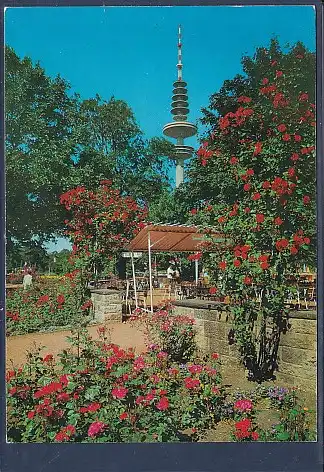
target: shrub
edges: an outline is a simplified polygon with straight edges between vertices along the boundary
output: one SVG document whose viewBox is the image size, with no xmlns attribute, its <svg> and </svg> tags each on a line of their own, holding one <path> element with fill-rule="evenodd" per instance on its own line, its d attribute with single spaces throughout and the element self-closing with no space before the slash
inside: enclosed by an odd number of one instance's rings
<svg viewBox="0 0 324 472">
<path fill-rule="evenodd" d="M 113 344 L 108 344 L 103 337 L 98 341 L 92 341 L 86 331 L 79 333 L 74 333 L 70 339 L 72 350 L 61 353 L 59 361 L 55 361 L 51 354 L 41 358 L 38 353 L 31 354 L 27 364 L 21 369 L 9 371 L 7 375 L 8 389 L 8 437 L 11 442 L 138 442 L 195 441 L 203 431 L 220 418 L 223 399 L 218 356 L 214 356 L 197 364 L 192 363 L 181 365 L 173 363 L 167 353 L 163 351 L 152 350 L 137 357 L 132 349 L 124 350 Z"/>
<path fill-rule="evenodd" d="M 303 406 L 297 396 L 296 390 L 282 387 L 271 387 L 267 388 L 261 387 L 253 392 L 251 391 L 248 399 L 246 395 L 238 393 L 236 396 L 236 400 L 233 405 L 235 424 L 235 430 L 231 437 L 236 441 L 245 441 L 258 440 L 266 442 L 291 441 L 310 441 L 315 440 L 316 436 L 315 432 L 311 430 L 308 417 L 309 409 Z M 277 421 L 269 428 L 263 428 L 258 421 L 258 412 L 257 407 L 259 399 L 267 399 L 270 403 L 270 408 L 275 414 Z M 253 401 L 249 400 L 253 397 Z"/>
<path fill-rule="evenodd" d="M 132 322 L 140 322 L 140 324 L 145 326 L 148 343 L 166 352 L 171 360 L 175 362 L 187 362 L 193 358 L 197 350 L 195 339 L 195 320 L 187 315 L 173 315 L 171 305 L 165 305 L 156 312 L 152 314 L 139 309 L 132 315 Z"/>
<path fill-rule="evenodd" d="M 20 289 L 15 290 L 7 295 L 6 306 L 6 335 L 13 335 L 52 329 L 56 327 L 68 327 L 75 326 L 81 322 L 85 322 L 91 305 L 91 301 L 83 300 L 82 291 L 76 273 L 72 273 L 61 279 L 55 280 L 42 280 L 36 283 L 27 291 Z"/>
</svg>

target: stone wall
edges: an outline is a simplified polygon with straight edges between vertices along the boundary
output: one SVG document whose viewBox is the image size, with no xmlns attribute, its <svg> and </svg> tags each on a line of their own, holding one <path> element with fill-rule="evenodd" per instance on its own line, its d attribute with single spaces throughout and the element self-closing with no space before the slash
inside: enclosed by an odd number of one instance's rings
<svg viewBox="0 0 324 472">
<path fill-rule="evenodd" d="M 122 301 L 120 292 L 118 290 L 110 289 L 91 289 L 92 311 L 95 322 L 101 323 L 106 322 L 115 322 L 122 321 Z"/>
<path fill-rule="evenodd" d="M 317 337 L 316 326 L 316 311 L 297 311 L 290 314 L 287 333 L 281 335 L 278 353 L 279 369 L 276 373 L 277 381 L 289 386 L 297 386 L 310 393 L 316 393 L 316 341 Z M 230 314 L 225 304 L 212 305 L 210 310 L 206 305 L 196 306 L 190 300 L 175 302 L 174 314 L 187 314 L 196 319 L 198 345 L 202 351 L 207 353 L 216 352 L 220 354 L 223 364 L 240 365 L 236 346 L 231 341 L 229 335 L 232 324 Z"/>
</svg>

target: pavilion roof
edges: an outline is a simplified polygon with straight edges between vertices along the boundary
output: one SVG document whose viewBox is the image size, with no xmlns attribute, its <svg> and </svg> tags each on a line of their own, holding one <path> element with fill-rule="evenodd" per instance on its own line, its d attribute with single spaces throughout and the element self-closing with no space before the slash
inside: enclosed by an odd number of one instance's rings
<svg viewBox="0 0 324 472">
<path fill-rule="evenodd" d="M 206 234 L 212 235 L 214 239 L 221 241 L 225 238 L 222 234 L 214 232 L 212 228 L 208 229 L 192 225 L 166 224 L 150 224 L 143 228 L 134 238 L 129 244 L 127 249 L 131 251 L 148 251 L 148 238 L 150 235 L 151 251 L 158 252 L 194 252 L 200 250 L 200 245 L 205 239 Z"/>
</svg>

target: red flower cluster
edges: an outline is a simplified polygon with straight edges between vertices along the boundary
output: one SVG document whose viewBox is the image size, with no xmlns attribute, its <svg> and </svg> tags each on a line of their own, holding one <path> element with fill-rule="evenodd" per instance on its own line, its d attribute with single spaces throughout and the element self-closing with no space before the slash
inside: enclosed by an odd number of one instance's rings
<svg viewBox="0 0 324 472">
<path fill-rule="evenodd" d="M 156 408 L 161 411 L 164 411 L 168 409 L 169 405 L 169 401 L 167 397 L 163 396 L 156 404 Z"/>
<path fill-rule="evenodd" d="M 55 381 L 48 384 L 38 390 L 34 393 L 34 398 L 42 398 L 40 397 L 51 395 L 52 393 L 61 392 L 63 388 L 63 384 L 60 382 L 55 382 Z"/>
<path fill-rule="evenodd" d="M 234 248 L 234 253 L 235 257 L 239 257 L 244 260 L 246 260 L 248 256 L 248 252 L 249 252 L 251 248 L 249 245 L 245 245 L 241 246 L 239 245 Z"/>
<path fill-rule="evenodd" d="M 204 142 L 197 152 L 198 157 L 202 158 L 201 159 L 201 164 L 204 166 L 206 166 L 209 158 L 210 159 L 213 155 L 213 151 L 209 150 L 208 149 L 208 142 Z"/>
<path fill-rule="evenodd" d="M 289 184 L 289 182 L 285 180 L 280 177 L 276 177 L 271 184 L 271 190 L 272 190 L 279 196 L 292 193 L 291 192 L 291 184 Z"/>
<path fill-rule="evenodd" d="M 111 393 L 112 393 L 112 396 L 116 399 L 124 399 L 126 397 L 128 390 L 127 388 L 123 387 L 117 387 L 119 388 L 114 388 Z"/>
<path fill-rule="evenodd" d="M 237 112 L 228 112 L 224 117 L 220 117 L 219 120 L 219 124 L 220 130 L 224 131 L 225 130 L 229 127 L 231 126 L 236 127 L 241 126 L 246 120 L 249 116 L 253 115 L 254 111 L 253 109 L 249 108 L 240 107 L 235 111 Z M 244 100 L 249 97 L 243 97 Z M 248 102 L 243 102 L 246 103 Z"/>
<path fill-rule="evenodd" d="M 92 307 L 92 302 L 90 298 L 89 300 L 84 303 L 81 307 L 82 312 L 83 311 L 87 310 L 87 309 Z"/>
<path fill-rule="evenodd" d="M 250 103 L 252 100 L 252 98 L 245 96 L 240 96 L 237 100 L 238 103 Z"/>
<path fill-rule="evenodd" d="M 276 245 L 277 250 L 280 252 L 287 248 L 289 244 L 289 241 L 285 238 L 278 240 L 275 245 Z"/>
<path fill-rule="evenodd" d="M 255 156 L 259 155 L 262 151 L 262 143 L 260 142 L 256 142 L 255 145 L 253 155 Z"/>
<path fill-rule="evenodd" d="M 106 426 L 105 423 L 104 423 L 100 421 L 96 421 L 91 424 L 88 429 L 88 436 L 90 437 L 94 437 L 96 436 L 104 430 Z"/>
<path fill-rule="evenodd" d="M 257 432 L 253 431 L 251 431 L 252 427 L 252 423 L 250 419 L 249 418 L 245 418 L 240 421 L 238 421 L 235 425 L 235 433 L 234 433 L 237 439 L 241 440 L 250 438 L 253 440 L 257 440 L 259 436 Z"/>
<path fill-rule="evenodd" d="M 59 308 L 64 304 L 65 300 L 65 298 L 63 294 L 59 294 L 57 297 L 57 302 L 59 306 L 58 308 Z"/>
<path fill-rule="evenodd" d="M 67 425 L 67 426 L 62 428 L 55 436 L 55 441 L 60 442 L 68 441 L 72 438 L 70 437 L 75 434 L 76 430 L 75 426 L 71 425 Z"/>
<path fill-rule="evenodd" d="M 43 295 L 39 297 L 36 303 L 37 306 L 41 306 L 48 302 L 50 298 L 49 295 Z"/>
<path fill-rule="evenodd" d="M 81 413 L 95 412 L 101 408 L 101 404 L 97 402 L 94 402 L 85 407 L 81 407 L 79 411 Z"/>
<path fill-rule="evenodd" d="M 199 387 L 200 385 L 200 380 L 198 379 L 194 379 L 190 377 L 186 377 L 184 380 L 185 386 L 187 389 L 194 389 Z"/>
<path fill-rule="evenodd" d="M 241 412 L 248 411 L 252 410 L 253 405 L 251 401 L 251 400 L 246 399 L 242 399 L 235 402 L 234 407 L 235 410 L 239 410 Z"/>
</svg>

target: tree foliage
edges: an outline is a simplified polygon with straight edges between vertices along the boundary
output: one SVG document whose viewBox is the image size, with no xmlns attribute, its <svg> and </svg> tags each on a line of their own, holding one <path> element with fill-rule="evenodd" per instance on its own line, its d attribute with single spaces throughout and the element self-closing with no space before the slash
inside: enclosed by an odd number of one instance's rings
<svg viewBox="0 0 324 472">
<path fill-rule="evenodd" d="M 38 63 L 34 64 L 30 58 L 20 59 L 12 48 L 6 48 L 6 169 L 7 191 L 7 251 L 12 253 L 15 245 L 42 243 L 57 234 L 62 234 L 66 212 L 59 202 L 59 196 L 69 189 L 84 185 L 93 189 L 97 188 L 101 179 L 113 179 L 123 194 L 132 196 L 140 202 L 148 202 L 157 198 L 162 190 L 168 186 L 167 169 L 168 156 L 173 146 L 163 139 L 155 138 L 148 141 L 144 137 L 129 106 L 124 101 L 113 98 L 106 101 L 97 95 L 92 99 L 82 100 L 79 95 L 71 93 L 70 85 L 59 76 L 50 79 Z"/>
</svg>

